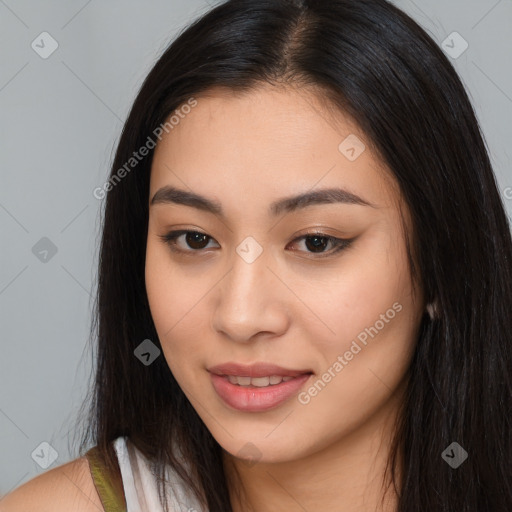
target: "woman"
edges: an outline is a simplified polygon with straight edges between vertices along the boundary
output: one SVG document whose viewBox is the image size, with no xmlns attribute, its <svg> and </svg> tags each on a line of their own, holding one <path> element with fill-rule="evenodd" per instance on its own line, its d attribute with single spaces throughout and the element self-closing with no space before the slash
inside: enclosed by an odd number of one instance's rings
<svg viewBox="0 0 512 512">
<path fill-rule="evenodd" d="M 99 273 L 97 370 L 89 427 L 81 443 L 81 454 L 91 441 L 94 446 L 85 455 L 26 484 L 5 500 L 7 512 L 26 503 L 29 487 L 38 501 L 63 474 L 92 501 L 82 502 L 83 510 L 199 510 L 203 511 L 344 510 L 497 512 L 512 510 L 510 416 L 512 407 L 511 354 L 512 244 L 508 222 L 477 121 L 467 95 L 451 64 L 432 39 L 411 19 L 385 0 L 238 0 L 219 5 L 189 27 L 168 48 L 146 78 L 126 122 L 109 179 L 95 194 L 106 197 Z M 68 508 L 81 496 L 76 492 L 53 491 Z"/>
</svg>

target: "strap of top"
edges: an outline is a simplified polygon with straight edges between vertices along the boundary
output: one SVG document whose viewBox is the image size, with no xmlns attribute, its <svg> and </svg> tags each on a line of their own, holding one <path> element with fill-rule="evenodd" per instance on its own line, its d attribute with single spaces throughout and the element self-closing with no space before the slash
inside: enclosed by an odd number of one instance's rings
<svg viewBox="0 0 512 512">
<path fill-rule="evenodd" d="M 122 486 L 122 482 L 116 482 L 108 473 L 106 468 L 101 459 L 97 446 L 95 446 L 85 453 L 89 463 L 94 484 L 98 493 L 104 508 L 105 512 L 127 512 L 127 506 Z"/>
</svg>

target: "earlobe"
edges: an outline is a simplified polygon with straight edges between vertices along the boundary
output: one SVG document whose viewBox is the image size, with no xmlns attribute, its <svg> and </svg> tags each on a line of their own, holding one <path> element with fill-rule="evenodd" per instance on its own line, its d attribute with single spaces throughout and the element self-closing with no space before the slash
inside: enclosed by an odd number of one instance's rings
<svg viewBox="0 0 512 512">
<path fill-rule="evenodd" d="M 427 304 L 426 309 L 426 310 L 429 315 L 431 319 L 437 318 L 437 312 L 438 314 L 437 306 L 437 302 L 435 302 Z"/>
</svg>

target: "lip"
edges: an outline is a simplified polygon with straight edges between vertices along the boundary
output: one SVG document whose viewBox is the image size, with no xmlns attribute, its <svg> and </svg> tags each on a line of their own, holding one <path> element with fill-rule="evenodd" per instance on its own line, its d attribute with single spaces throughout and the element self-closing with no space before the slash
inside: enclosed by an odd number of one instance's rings
<svg viewBox="0 0 512 512">
<path fill-rule="evenodd" d="M 283 381 L 279 384 L 266 387 L 244 386 L 233 384 L 229 381 L 227 376 L 210 373 L 213 386 L 219 397 L 230 407 L 237 410 L 247 412 L 256 412 L 265 411 L 277 407 L 299 392 L 300 389 L 310 378 L 314 374 L 308 373 L 297 376 L 287 381 Z"/>
<path fill-rule="evenodd" d="M 206 370 L 215 375 L 226 376 L 230 375 L 233 376 L 260 377 L 271 376 L 275 375 L 282 376 L 298 377 L 305 374 L 309 374 L 313 373 L 311 369 L 296 370 L 292 369 L 287 369 L 274 364 L 261 362 L 245 365 L 234 362 L 229 362 L 211 367 Z"/>
</svg>

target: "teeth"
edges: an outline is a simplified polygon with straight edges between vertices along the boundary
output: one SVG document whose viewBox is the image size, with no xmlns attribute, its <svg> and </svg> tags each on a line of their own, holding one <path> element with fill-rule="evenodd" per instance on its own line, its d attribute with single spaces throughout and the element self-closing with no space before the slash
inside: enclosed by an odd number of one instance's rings
<svg viewBox="0 0 512 512">
<path fill-rule="evenodd" d="M 229 382 L 236 385 L 245 386 L 266 387 L 270 385 L 276 385 L 290 380 L 295 377 L 287 376 L 286 377 L 274 375 L 272 376 L 254 378 L 243 376 L 227 376 Z"/>
</svg>

